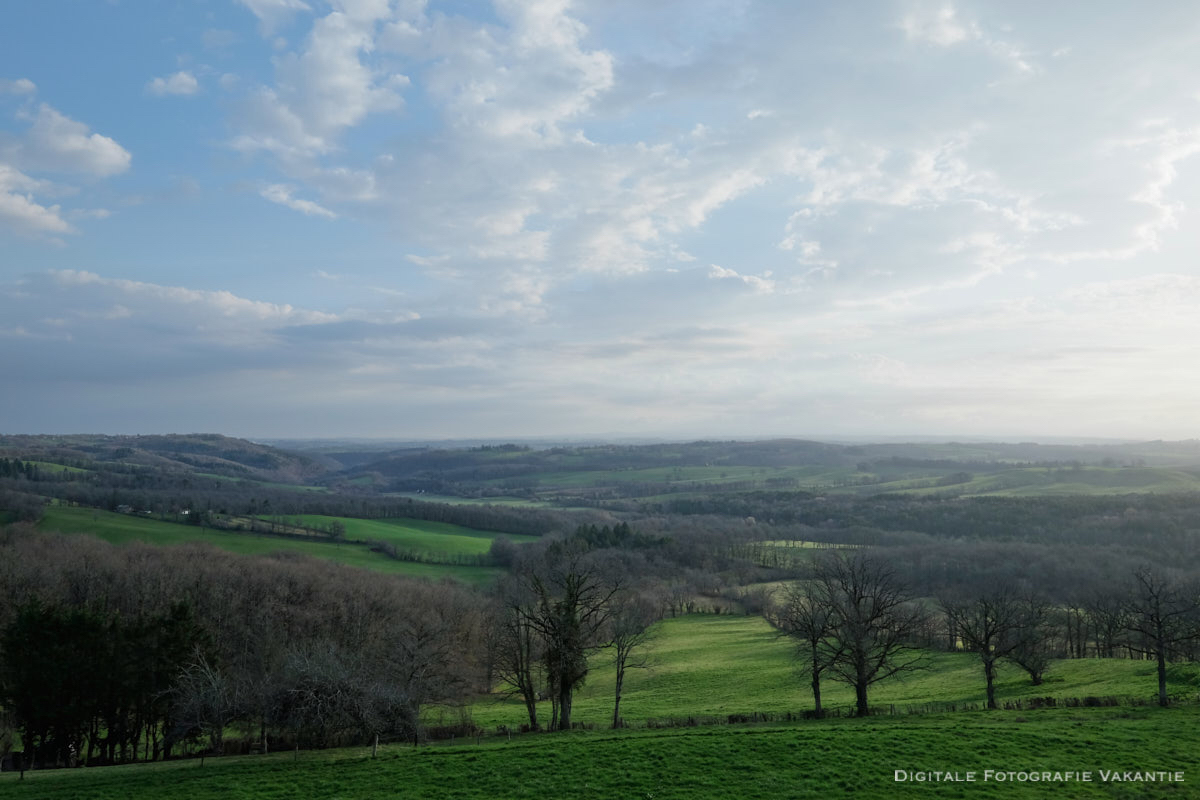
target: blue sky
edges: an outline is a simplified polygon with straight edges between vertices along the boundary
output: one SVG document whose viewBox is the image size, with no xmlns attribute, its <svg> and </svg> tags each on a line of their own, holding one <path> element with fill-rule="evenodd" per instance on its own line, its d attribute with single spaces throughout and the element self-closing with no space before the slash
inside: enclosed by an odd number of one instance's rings
<svg viewBox="0 0 1200 800">
<path fill-rule="evenodd" d="M 5 432 L 216 432 L 259 437 L 381 436 L 388 437 L 899 435 L 1190 438 L 1197 436 L 1200 190 L 1200 12 L 1193 3 L 845 3 L 577 1 L 231 0 L 69 2 L 8 3 L 0 33 L 0 411 Z"/>
</svg>

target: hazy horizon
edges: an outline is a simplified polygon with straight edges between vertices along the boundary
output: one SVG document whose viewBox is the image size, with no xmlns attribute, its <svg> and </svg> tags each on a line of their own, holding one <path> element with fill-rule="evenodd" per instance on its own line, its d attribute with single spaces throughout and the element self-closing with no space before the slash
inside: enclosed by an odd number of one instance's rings
<svg viewBox="0 0 1200 800">
<path fill-rule="evenodd" d="M 1200 7 L 1183 1 L 1139 6 L 901 0 L 871 4 L 785 4 L 754 0 L 426 2 L 422 0 L 211 0 L 201 3 L 71 3 L 49 0 L 6 7 L 0 50 L 0 417 L 12 433 L 208 431 L 259 439 L 759 438 L 795 434 L 825 440 L 913 436 L 1022 441 L 1057 439 L 1183 440 L 1197 437 L 1200 190 Z"/>
</svg>

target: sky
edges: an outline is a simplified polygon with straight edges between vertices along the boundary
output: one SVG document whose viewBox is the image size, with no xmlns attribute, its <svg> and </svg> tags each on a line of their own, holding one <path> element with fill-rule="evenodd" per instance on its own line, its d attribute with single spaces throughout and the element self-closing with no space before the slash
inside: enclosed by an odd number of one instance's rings
<svg viewBox="0 0 1200 800">
<path fill-rule="evenodd" d="M 1194 438 L 1200 435 L 1200 13 L 1195 2 L 778 2 L 774 0 L 112 0 L 5 3 L 0 31 L 0 432 L 209 432 L 249 437 L 902 436 Z"/>
</svg>

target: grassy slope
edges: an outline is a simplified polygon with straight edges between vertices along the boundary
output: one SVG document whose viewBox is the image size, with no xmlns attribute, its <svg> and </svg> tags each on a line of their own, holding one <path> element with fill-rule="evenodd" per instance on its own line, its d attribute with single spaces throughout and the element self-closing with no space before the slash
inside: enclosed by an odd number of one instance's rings
<svg viewBox="0 0 1200 800">
<path fill-rule="evenodd" d="M 653 645 L 648 650 L 656 664 L 652 669 L 628 671 L 622 699 L 622 716 L 629 721 L 758 712 L 800 712 L 813 708 L 807 678 L 799 674 L 791 658 L 792 644 L 778 637 L 766 622 L 756 617 L 694 615 L 665 620 L 657 626 Z M 999 700 L 1038 697 L 1126 696 L 1153 697 L 1157 687 L 1153 662 L 1112 659 L 1055 661 L 1042 686 L 1033 687 L 1023 672 L 1007 665 L 1000 667 L 997 691 Z M 976 657 L 968 654 L 933 653 L 931 669 L 877 684 L 869 697 L 876 708 L 895 704 L 899 710 L 932 702 L 981 703 L 985 700 L 982 670 Z M 606 650 L 592 656 L 592 670 L 573 707 L 574 720 L 606 726 L 612 715 L 614 673 Z M 488 728 L 501 724 L 515 726 L 526 720 L 523 705 L 513 700 L 480 702 L 472 711 L 476 722 Z M 854 702 L 853 691 L 847 685 L 826 681 L 822 688 L 825 708 L 851 708 Z M 1170 690 L 1195 694 L 1200 690 L 1200 674 L 1190 669 L 1177 667 L 1174 674 L 1179 680 Z M 549 720 L 549 703 L 539 713 Z"/>
<path fill-rule="evenodd" d="M 205 472 L 196 472 L 197 476 L 234 483 L 249 483 L 264 487 L 298 491 L 321 492 L 329 492 L 329 487 L 310 485 L 273 482 L 260 480 L 250 477 L 240 477 L 228 476 Z"/>
<path fill-rule="evenodd" d="M 955 469 L 918 467 L 889 469 L 878 474 L 861 472 L 849 467 L 827 467 L 813 465 L 789 467 L 745 466 L 693 466 L 638 469 L 546 472 L 522 476 L 520 480 L 542 494 L 644 483 L 673 484 L 681 487 L 702 485 L 718 492 L 723 485 L 752 483 L 761 490 L 781 486 L 804 490 L 842 494 L 865 494 L 890 493 L 1034 496 L 1073 494 L 1095 495 L 1140 492 L 1177 492 L 1200 491 L 1200 474 L 1194 469 L 1163 467 L 1133 468 L 1086 466 L 1076 469 L 1057 467 L 1018 467 L 974 474 L 967 482 L 943 485 L 938 482 Z M 503 485 L 507 479 L 492 479 L 483 484 Z M 862 479 L 875 479 L 873 483 L 859 484 Z M 682 496 L 674 493 L 656 499 Z"/>
<path fill-rule="evenodd" d="M 453 577 L 470 583 L 487 583 L 500 571 L 486 567 L 464 567 L 395 561 L 359 545 L 341 544 L 205 529 L 147 518 L 85 508 L 53 506 L 47 508 L 38 528 L 66 533 L 87 533 L 116 544 L 138 541 L 156 545 L 176 545 L 185 543 L 204 542 L 228 551 L 248 555 L 263 555 L 283 551 L 296 552 L 345 564 L 389 573 L 432 578 Z"/>
<path fill-rule="evenodd" d="M 661 800 L 708 798 L 901 798 L 953 797 L 1022 799 L 1051 797 L 1092 798 L 1197 797 L 1196 783 L 1200 776 L 1200 709 L 1192 708 L 1006 712 L 797 723 L 789 726 L 750 726 L 627 732 L 574 732 L 414 750 L 397 746 L 385 747 L 375 760 L 363 748 L 321 752 L 207 760 L 203 767 L 194 761 L 87 770 L 64 770 L 30 773 L 22 784 L 11 774 L 0 775 L 0 796 L 34 800 L 134 800 L 181 796 L 197 800 L 238 800 L 242 798 L 443 798 L 450 800 L 524 798 L 643 798 Z M 1092 782 L 1048 784 L 982 781 L 985 770 L 1092 771 Z M 1185 770 L 1185 783 L 1102 783 L 1100 770 Z M 977 782 L 967 784 L 895 782 L 896 769 L 976 771 Z"/>
<path fill-rule="evenodd" d="M 492 531 L 484 531 L 447 523 L 400 518 L 396 519 L 370 520 L 322 515 L 285 515 L 284 521 L 300 520 L 302 525 L 323 528 L 337 520 L 345 526 L 347 538 L 369 541 L 375 540 L 391 543 L 400 548 L 432 553 L 461 554 L 471 555 L 487 553 L 494 538 L 504 535 L 516 542 L 535 542 L 539 537 L 503 534 Z"/>
<path fill-rule="evenodd" d="M 40 470 L 52 473 L 59 473 L 64 472 L 78 474 L 82 474 L 90 471 L 86 469 L 64 465 L 53 462 L 33 460 L 25 462 L 36 465 Z"/>
<path fill-rule="evenodd" d="M 1168 493 L 1200 490 L 1200 477 L 1188 471 L 1166 468 L 1142 468 L 1132 469 L 1097 467 L 1086 467 L 1076 470 L 1057 468 L 1029 467 L 976 475 L 969 481 L 948 486 L 937 486 L 935 478 L 917 479 L 902 479 L 874 485 L 832 490 L 838 493 L 856 493 L 901 492 L 919 494 L 940 494 L 950 492 L 971 496 L 984 495 L 1012 496 L 1079 495 L 1097 495 L 1148 492 Z"/>
</svg>

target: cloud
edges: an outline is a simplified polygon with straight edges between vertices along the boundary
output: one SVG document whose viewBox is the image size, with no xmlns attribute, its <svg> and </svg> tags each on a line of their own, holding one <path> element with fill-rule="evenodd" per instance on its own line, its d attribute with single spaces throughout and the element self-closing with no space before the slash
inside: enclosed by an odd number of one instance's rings
<svg viewBox="0 0 1200 800">
<path fill-rule="evenodd" d="M 770 270 L 761 276 L 739 274 L 737 271 L 714 264 L 710 266 L 709 277 L 715 279 L 735 279 L 752 288 L 757 292 L 768 293 L 775 290 L 775 281 L 770 278 Z"/>
<path fill-rule="evenodd" d="M 239 37 L 237 33 L 231 30 L 215 28 L 208 28 L 202 33 L 201 40 L 204 47 L 211 50 L 222 50 L 231 46 L 239 41 Z"/>
<path fill-rule="evenodd" d="M 302 0 L 237 0 L 244 6 L 250 10 L 259 20 L 265 35 L 269 33 L 292 16 L 295 12 L 312 10 L 310 6 Z"/>
<path fill-rule="evenodd" d="M 146 89 L 150 94 L 157 96 L 187 96 L 195 94 L 199 89 L 199 84 L 197 80 L 190 72 L 180 71 L 165 77 L 156 77 L 147 84 Z"/>
<path fill-rule="evenodd" d="M 277 183 L 264 188 L 260 193 L 262 197 L 275 203 L 282 205 L 310 216 L 320 216 L 332 219 L 338 217 L 335 213 L 311 201 L 294 198 L 292 194 L 295 188 Z"/>
<path fill-rule="evenodd" d="M 975 26 L 962 23 L 958 18 L 956 9 L 951 5 L 947 4 L 939 6 L 926 5 L 913 9 L 904 16 L 900 23 L 901 28 L 909 39 L 928 42 L 944 47 L 979 38 L 979 33 Z"/>
<path fill-rule="evenodd" d="M 285 158 L 305 158 L 332 151 L 342 133 L 362 122 L 369 114 L 402 109 L 403 101 L 398 91 L 407 85 L 409 79 L 399 74 L 377 75 L 361 58 L 375 48 L 373 32 L 378 15 L 387 13 L 386 3 L 377 9 L 366 4 L 352 7 L 350 12 L 336 11 L 316 20 L 301 52 L 282 55 L 276 59 L 276 86 L 259 89 L 246 100 L 238 120 L 242 131 L 232 142 L 234 147 L 245 152 L 266 151 Z"/>
<path fill-rule="evenodd" d="M 1023 50 L 1008 41 L 987 35 L 977 21 L 963 21 L 954 6 L 949 3 L 938 5 L 921 2 L 907 12 L 900 21 L 899 26 L 909 40 L 923 42 L 942 47 L 950 47 L 967 43 L 977 43 L 997 58 L 1008 62 L 1022 73 L 1031 73 L 1035 71 Z"/>
<path fill-rule="evenodd" d="M 15 149 L 15 158 L 18 164 L 53 172 L 81 173 L 101 177 L 111 176 L 128 170 L 132 156 L 112 138 L 91 132 L 87 125 L 71 119 L 43 102 L 31 117 L 32 123 L 22 142 Z"/>
<path fill-rule="evenodd" d="M 24 78 L 13 80 L 0 79 L 0 94 L 33 94 L 36 90 L 36 86 L 31 80 Z"/>
<path fill-rule="evenodd" d="M 0 163 L 0 222 L 15 232 L 30 234 L 68 234 L 76 231 L 62 216 L 60 206 L 42 206 L 33 199 L 32 192 L 45 187 L 46 183 L 29 177 L 7 165 Z"/>
<path fill-rule="evenodd" d="M 205 320 L 206 325 L 223 322 L 233 326 L 259 327 L 263 324 L 310 324 L 333 321 L 337 315 L 295 308 L 288 304 L 278 304 L 247 299 L 226 291 L 208 291 L 121 279 L 106 278 L 92 272 L 77 270 L 51 270 L 47 274 L 57 288 L 71 291 L 78 296 L 85 295 L 109 298 L 126 298 L 131 302 L 140 301 L 142 314 L 150 313 L 149 306 L 153 303 L 163 303 L 165 307 L 152 313 L 156 318 L 168 318 L 177 314 L 185 307 L 195 312 L 188 316 Z"/>
</svg>

